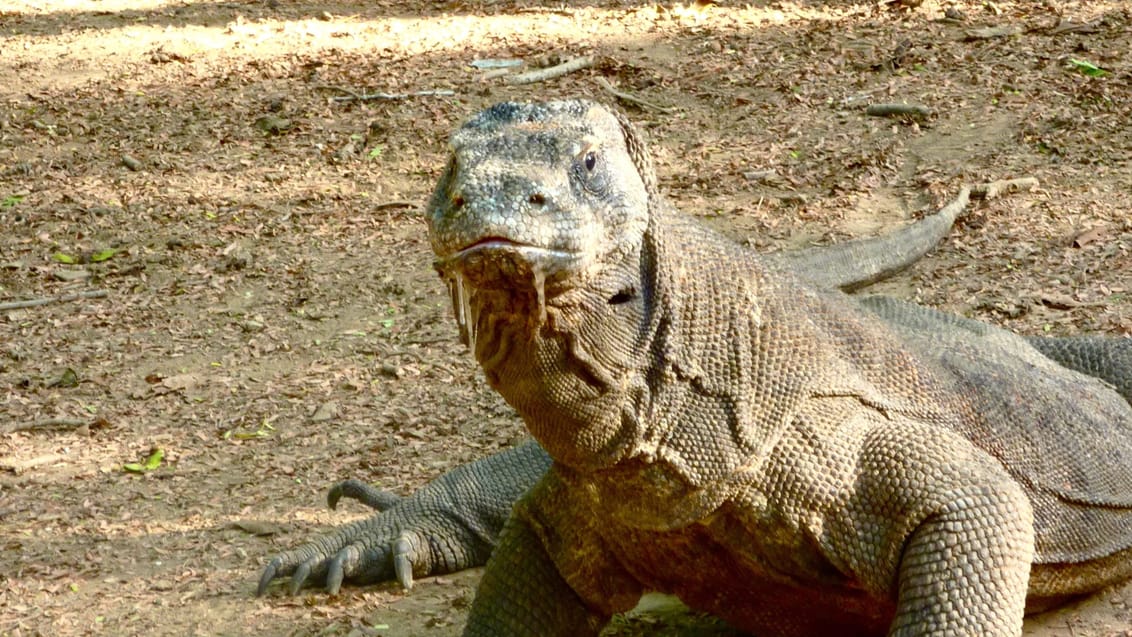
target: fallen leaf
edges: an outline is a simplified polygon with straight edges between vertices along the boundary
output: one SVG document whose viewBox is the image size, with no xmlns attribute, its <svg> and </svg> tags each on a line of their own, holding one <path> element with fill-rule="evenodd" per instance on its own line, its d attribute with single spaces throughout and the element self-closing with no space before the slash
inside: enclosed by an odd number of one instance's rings
<svg viewBox="0 0 1132 637">
<path fill-rule="evenodd" d="M 1067 310 L 1079 307 L 1084 304 L 1066 295 L 1054 293 L 1046 292 L 1040 295 L 1039 300 L 1041 304 L 1053 309 L 1060 310 Z"/>
<path fill-rule="evenodd" d="M 188 373 L 167 377 L 161 380 L 161 385 L 166 388 L 172 391 L 179 391 L 191 389 L 200 384 L 201 380 L 197 374 Z"/>
<path fill-rule="evenodd" d="M 267 115 L 257 118 L 254 123 L 254 126 L 269 135 L 277 135 L 291 128 L 292 123 L 289 119 L 276 117 L 274 116 Z"/>
<path fill-rule="evenodd" d="M 1081 248 L 1093 243 L 1107 239 L 1112 233 L 1112 228 L 1109 226 L 1097 226 L 1078 234 L 1073 240 L 1072 245 L 1077 248 Z"/>
<path fill-rule="evenodd" d="M 80 382 L 76 372 L 70 368 L 66 368 L 61 373 L 59 377 L 52 380 L 47 383 L 48 388 L 49 387 L 73 388 L 78 386 Z"/>
<path fill-rule="evenodd" d="M 109 248 L 94 253 L 90 257 L 90 261 L 96 263 L 105 261 L 116 255 L 120 250 L 116 248 Z"/>
<path fill-rule="evenodd" d="M 338 404 L 334 401 L 329 401 L 319 406 L 311 416 L 311 420 L 314 422 L 324 422 L 335 418 L 338 414 Z"/>
</svg>

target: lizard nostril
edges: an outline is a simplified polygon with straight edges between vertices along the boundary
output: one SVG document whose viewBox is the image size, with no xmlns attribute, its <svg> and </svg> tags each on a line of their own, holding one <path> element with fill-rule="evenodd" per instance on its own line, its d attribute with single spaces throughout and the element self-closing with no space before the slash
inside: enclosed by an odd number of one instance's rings
<svg viewBox="0 0 1132 637">
<path fill-rule="evenodd" d="M 545 204 L 545 196 L 539 193 L 534 193 L 529 196 L 529 203 L 538 206 Z"/>
<path fill-rule="evenodd" d="M 464 197 L 458 195 L 452 199 L 452 204 L 454 208 L 459 209 L 465 205 L 465 201 Z"/>
</svg>

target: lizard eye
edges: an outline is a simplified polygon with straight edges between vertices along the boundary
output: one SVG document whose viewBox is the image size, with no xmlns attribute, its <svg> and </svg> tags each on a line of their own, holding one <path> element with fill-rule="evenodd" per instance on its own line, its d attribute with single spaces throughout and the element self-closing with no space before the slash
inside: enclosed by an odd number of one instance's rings
<svg viewBox="0 0 1132 637">
<path fill-rule="evenodd" d="M 595 151 L 588 151 L 585 155 L 583 161 L 585 167 L 587 171 L 593 171 L 596 165 L 597 161 L 597 157 Z"/>
<path fill-rule="evenodd" d="M 591 147 L 576 155 L 573 161 L 572 170 L 574 176 L 589 193 L 604 193 L 608 187 L 608 177 L 603 170 L 599 170 L 600 159 L 599 155 L 600 149 Z"/>
</svg>

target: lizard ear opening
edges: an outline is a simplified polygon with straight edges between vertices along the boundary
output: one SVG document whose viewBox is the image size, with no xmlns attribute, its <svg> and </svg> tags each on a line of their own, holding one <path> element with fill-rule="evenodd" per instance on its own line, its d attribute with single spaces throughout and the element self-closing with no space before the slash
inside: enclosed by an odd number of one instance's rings
<svg viewBox="0 0 1132 637">
<path fill-rule="evenodd" d="M 608 305 L 618 305 L 626 303 L 632 300 L 636 295 L 636 291 L 630 288 L 619 291 L 608 299 Z"/>
</svg>

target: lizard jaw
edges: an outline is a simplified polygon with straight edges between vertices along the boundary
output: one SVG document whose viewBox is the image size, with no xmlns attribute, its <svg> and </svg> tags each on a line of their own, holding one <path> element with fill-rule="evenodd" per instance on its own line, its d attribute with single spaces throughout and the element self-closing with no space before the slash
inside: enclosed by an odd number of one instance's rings
<svg viewBox="0 0 1132 637">
<path fill-rule="evenodd" d="M 448 283 L 462 339 L 476 354 L 481 312 L 484 306 L 485 292 L 490 292 L 494 296 L 515 299 L 526 296 L 529 300 L 513 306 L 510 301 L 504 306 L 528 308 L 530 324 L 537 328 L 547 322 L 547 282 L 558 283 L 580 271 L 585 259 L 579 253 L 538 247 L 495 236 L 480 239 L 450 254 L 439 257 L 434 262 L 435 268 Z M 488 305 L 499 307 L 494 301 Z"/>
<path fill-rule="evenodd" d="M 443 278 L 452 279 L 459 276 L 468 284 L 477 289 L 513 289 L 531 286 L 540 287 L 547 281 L 560 281 L 580 271 L 585 259 L 582 255 L 574 252 L 540 247 L 521 243 L 499 237 L 488 237 L 476 241 L 450 254 L 437 258 L 433 264 Z"/>
</svg>

